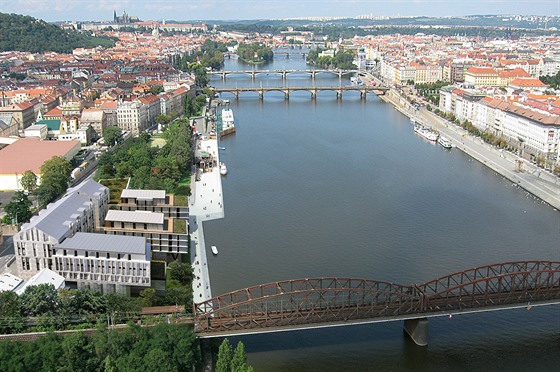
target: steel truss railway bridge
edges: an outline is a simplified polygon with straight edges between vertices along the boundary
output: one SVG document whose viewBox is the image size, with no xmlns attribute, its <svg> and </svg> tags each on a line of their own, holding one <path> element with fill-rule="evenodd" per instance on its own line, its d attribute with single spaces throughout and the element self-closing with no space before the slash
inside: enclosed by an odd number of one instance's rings
<svg viewBox="0 0 560 372">
<path fill-rule="evenodd" d="M 418 345 L 428 345 L 428 318 L 460 314 L 503 310 L 515 308 L 560 304 L 560 261 L 517 261 L 477 267 L 443 276 L 424 283 L 407 285 L 364 279 L 342 278 L 322 278 L 289 280 L 260 285 L 227 293 L 194 305 L 195 330 L 200 337 L 207 338 L 359 324 L 403 320 L 405 330 Z"/>
<path fill-rule="evenodd" d="M 257 92 L 259 96 L 259 99 L 263 100 L 266 92 L 278 91 L 283 93 L 286 100 L 288 100 L 291 92 L 300 91 L 308 91 L 311 95 L 311 99 L 316 99 L 318 93 L 324 91 L 335 91 L 337 99 L 342 99 L 343 92 L 352 91 L 359 91 L 361 99 L 366 99 L 367 93 L 370 92 L 378 95 L 382 95 L 391 88 L 380 86 L 369 87 L 362 85 L 350 86 L 303 86 L 281 87 L 239 87 L 217 88 L 213 88 L 214 93 L 223 93 L 228 92 L 233 94 L 234 99 L 238 99 L 241 93 L 250 92 Z"/>
<path fill-rule="evenodd" d="M 253 78 L 259 75 L 280 75 L 284 80 L 290 74 L 306 74 L 310 75 L 312 79 L 315 79 L 316 75 L 322 73 L 335 74 L 340 78 L 345 75 L 359 72 L 356 70 L 342 70 L 320 69 L 315 70 L 313 69 L 302 70 L 286 69 L 278 69 L 274 70 L 251 70 L 225 71 L 212 71 L 207 73 L 207 75 L 212 76 L 219 76 L 223 79 L 226 79 L 227 75 L 239 75 L 244 74 L 249 75 Z"/>
</svg>

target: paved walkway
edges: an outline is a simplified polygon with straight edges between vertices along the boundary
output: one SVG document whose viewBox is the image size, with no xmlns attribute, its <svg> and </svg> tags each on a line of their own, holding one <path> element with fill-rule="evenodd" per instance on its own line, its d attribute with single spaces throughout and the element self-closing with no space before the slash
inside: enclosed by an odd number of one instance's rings
<svg viewBox="0 0 560 372">
<path fill-rule="evenodd" d="M 203 228 L 203 222 L 224 217 L 224 210 L 221 177 L 219 170 L 219 156 L 217 143 L 217 139 L 205 139 L 200 142 L 200 151 L 207 151 L 215 157 L 217 166 L 213 167 L 211 171 L 204 172 L 199 172 L 195 179 L 191 188 L 192 191 L 189 200 L 189 221 L 191 241 L 191 263 L 194 270 L 195 278 L 193 282 L 193 295 L 195 303 L 206 301 L 212 297 L 209 273 L 208 267 L 209 263 L 207 257 L 213 257 L 210 246 L 206 246 Z"/>
<path fill-rule="evenodd" d="M 400 97 L 396 91 L 393 90 L 381 99 L 385 101 L 392 103 L 398 111 L 409 117 L 413 117 L 419 122 L 428 127 L 432 127 L 451 140 L 454 146 L 508 179 L 557 209 L 560 209 L 560 178 L 523 159 L 523 172 L 516 172 L 516 162 L 521 159 L 514 154 L 485 143 L 482 139 L 472 136 L 464 129 L 446 120 L 423 108 L 419 110 L 414 109 L 404 98 Z"/>
</svg>

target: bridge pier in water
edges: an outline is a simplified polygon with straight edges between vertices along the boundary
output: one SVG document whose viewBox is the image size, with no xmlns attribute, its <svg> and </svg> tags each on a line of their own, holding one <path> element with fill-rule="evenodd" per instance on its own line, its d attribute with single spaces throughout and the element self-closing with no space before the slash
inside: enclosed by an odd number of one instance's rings
<svg viewBox="0 0 560 372">
<path fill-rule="evenodd" d="M 428 327 L 429 323 L 427 318 L 418 318 L 416 319 L 408 319 L 404 321 L 404 330 L 415 343 L 419 346 L 427 346 L 428 342 Z"/>
</svg>

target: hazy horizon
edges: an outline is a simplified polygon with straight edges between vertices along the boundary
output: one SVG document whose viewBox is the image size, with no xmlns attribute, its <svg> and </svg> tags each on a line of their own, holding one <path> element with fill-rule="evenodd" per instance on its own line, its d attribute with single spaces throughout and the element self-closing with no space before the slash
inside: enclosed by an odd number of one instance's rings
<svg viewBox="0 0 560 372">
<path fill-rule="evenodd" d="M 136 16 L 142 20 L 154 20 L 171 19 L 179 21 L 194 20 L 241 20 L 316 17 L 356 17 L 361 15 L 388 16 L 433 16 L 508 15 L 560 16 L 560 0 L 515 1 L 511 0 L 393 0 L 351 0 L 347 1 L 319 0 L 262 0 L 258 2 L 243 0 L 111 0 L 0 0 L 0 12 L 28 15 L 48 21 L 111 21 L 115 10 L 119 16 L 125 11 L 131 16 Z"/>
</svg>

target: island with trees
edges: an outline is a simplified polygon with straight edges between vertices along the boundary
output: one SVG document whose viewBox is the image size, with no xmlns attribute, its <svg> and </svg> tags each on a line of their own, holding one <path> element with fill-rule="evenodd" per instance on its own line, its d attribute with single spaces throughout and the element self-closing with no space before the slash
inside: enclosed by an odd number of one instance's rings
<svg viewBox="0 0 560 372">
<path fill-rule="evenodd" d="M 252 64 L 260 64 L 272 61 L 274 54 L 271 48 L 263 43 L 253 42 L 254 43 L 246 44 L 242 43 L 237 46 L 237 52 L 239 59 L 247 63 Z"/>
</svg>

